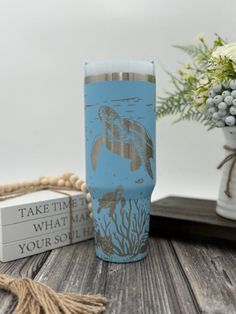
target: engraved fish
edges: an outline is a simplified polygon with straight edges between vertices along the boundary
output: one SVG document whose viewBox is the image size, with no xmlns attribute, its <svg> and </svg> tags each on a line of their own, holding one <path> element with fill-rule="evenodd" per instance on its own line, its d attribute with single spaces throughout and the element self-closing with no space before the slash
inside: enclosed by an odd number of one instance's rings
<svg viewBox="0 0 236 314">
<path fill-rule="evenodd" d="M 118 99 L 114 99 L 111 101 L 118 102 L 116 101 L 121 102 L 127 101 L 126 102 L 130 101 L 134 101 L 141 98 L 136 97 L 129 97 L 127 98 Z"/>
<path fill-rule="evenodd" d="M 143 178 L 140 178 L 136 180 L 135 183 L 140 184 L 141 184 L 145 181 L 144 180 Z"/>
<path fill-rule="evenodd" d="M 124 207 L 126 202 L 124 197 L 122 196 L 122 192 L 124 191 L 123 187 L 121 185 L 116 188 L 115 192 L 109 192 L 105 193 L 101 199 L 99 201 L 99 206 L 97 210 L 98 213 L 100 213 L 102 209 L 107 208 L 109 209 L 109 216 L 112 216 L 114 213 L 117 203 L 120 203 L 121 207 L 121 211 Z"/>
<path fill-rule="evenodd" d="M 153 178 L 153 174 L 150 161 L 151 158 L 154 158 L 154 153 L 153 144 L 151 139 L 148 133 L 144 127 L 139 123 L 134 120 L 121 117 L 114 109 L 108 106 L 101 106 L 99 110 L 98 115 L 101 121 L 105 127 L 105 133 L 95 139 L 93 146 L 92 153 L 92 166 L 94 170 L 96 170 L 97 164 L 97 160 L 100 149 L 103 144 L 106 148 L 112 152 L 119 155 L 124 158 L 130 159 L 131 161 L 130 167 L 132 171 L 138 170 L 142 165 L 152 179 Z"/>
</svg>

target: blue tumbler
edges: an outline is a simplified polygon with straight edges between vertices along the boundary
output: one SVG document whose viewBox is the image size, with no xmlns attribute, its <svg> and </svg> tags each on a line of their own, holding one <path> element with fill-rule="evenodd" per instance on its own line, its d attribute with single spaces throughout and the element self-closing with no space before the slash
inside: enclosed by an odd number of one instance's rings
<svg viewBox="0 0 236 314">
<path fill-rule="evenodd" d="M 133 262 L 143 259 L 147 254 L 147 243 L 149 231 L 150 204 L 151 194 L 154 188 L 156 175 L 155 161 L 156 141 L 156 90 L 154 68 L 153 62 L 144 61 L 86 62 L 85 69 L 85 125 L 86 147 L 86 182 L 92 197 L 92 207 L 95 235 L 96 256 L 103 260 L 118 263 Z"/>
</svg>

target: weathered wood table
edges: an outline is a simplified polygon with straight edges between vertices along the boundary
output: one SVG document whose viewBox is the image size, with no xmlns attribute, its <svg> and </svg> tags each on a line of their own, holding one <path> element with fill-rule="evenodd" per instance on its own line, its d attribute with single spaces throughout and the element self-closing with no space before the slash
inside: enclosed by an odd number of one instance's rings
<svg viewBox="0 0 236 314">
<path fill-rule="evenodd" d="M 210 240 L 206 238 L 198 238 L 193 236 L 184 238 L 156 236 L 149 239 L 149 255 L 145 260 L 131 264 L 113 264 L 101 261 L 95 257 L 94 244 L 92 240 L 65 247 L 31 257 L 7 263 L 0 263 L 0 273 L 5 273 L 17 276 L 28 276 L 36 280 L 47 284 L 58 291 L 78 292 L 88 294 L 100 293 L 106 296 L 109 300 L 106 313 L 125 313 L 130 314 L 142 313 L 146 314 L 179 313 L 193 314 L 198 313 L 236 313 L 236 242 L 230 241 Z M 8 293 L 0 291 L 0 313 L 12 313 L 17 300 Z"/>
</svg>

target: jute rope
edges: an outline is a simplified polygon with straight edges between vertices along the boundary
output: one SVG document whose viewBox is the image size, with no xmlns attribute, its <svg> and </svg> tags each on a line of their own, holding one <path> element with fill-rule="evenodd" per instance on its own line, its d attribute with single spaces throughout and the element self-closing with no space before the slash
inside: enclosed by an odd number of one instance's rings
<svg viewBox="0 0 236 314">
<path fill-rule="evenodd" d="M 0 288 L 9 291 L 17 297 L 18 301 L 17 305 L 13 313 L 16 314 L 92 314 L 101 313 L 105 311 L 106 298 L 100 295 L 83 295 L 76 293 L 58 293 L 49 287 L 43 284 L 28 278 L 15 278 L 4 274 L 0 274 Z M 72 196 L 65 191 L 79 190 L 85 192 L 89 210 L 91 210 L 91 196 L 84 181 L 80 180 L 78 177 L 71 173 L 66 173 L 60 177 L 44 177 L 34 181 L 14 184 L 10 185 L 0 186 L 0 201 L 3 201 L 12 198 L 42 190 L 49 190 L 68 196 L 69 200 L 70 220 L 70 232 L 72 232 Z M 70 243 L 72 240 L 72 235 L 70 238 Z"/>
<path fill-rule="evenodd" d="M 14 278 L 4 274 L 5 275 L 0 275 L 0 288 L 12 293 L 17 297 L 18 301 L 17 305 L 14 311 L 14 314 L 85 314 L 93 314 L 105 312 L 105 304 L 107 303 L 107 299 L 100 295 L 83 295 L 76 293 L 58 293 L 49 287 L 43 284 L 28 278 Z"/>
<path fill-rule="evenodd" d="M 230 147 L 226 145 L 225 144 L 224 149 L 231 152 L 229 155 L 224 158 L 222 162 L 218 165 L 217 169 L 221 169 L 227 162 L 232 161 L 231 165 L 230 165 L 227 179 L 226 186 L 224 193 L 230 198 L 232 197 L 232 195 L 230 189 L 230 185 L 232 177 L 233 170 L 236 162 L 236 149 Z"/>
<path fill-rule="evenodd" d="M 50 189 L 50 190 L 63 195 L 67 196 L 69 201 L 69 225 L 70 223 L 69 227 L 70 235 L 69 240 L 71 245 L 72 243 L 72 234 L 73 228 L 72 223 L 73 225 L 72 220 L 72 209 L 73 211 L 72 204 L 72 198 L 71 194 L 68 193 L 64 191 L 60 191 L 57 189 L 48 188 Z"/>
</svg>

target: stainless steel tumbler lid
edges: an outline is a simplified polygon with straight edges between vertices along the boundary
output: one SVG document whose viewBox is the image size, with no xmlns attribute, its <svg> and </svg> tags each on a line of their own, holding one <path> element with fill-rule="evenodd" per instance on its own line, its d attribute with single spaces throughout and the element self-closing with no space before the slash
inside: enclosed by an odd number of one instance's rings
<svg viewBox="0 0 236 314">
<path fill-rule="evenodd" d="M 155 71 L 154 62 L 146 61 L 106 61 L 102 62 L 90 62 L 85 64 L 85 83 L 89 83 L 101 81 L 126 80 L 145 81 L 155 83 Z"/>
</svg>

